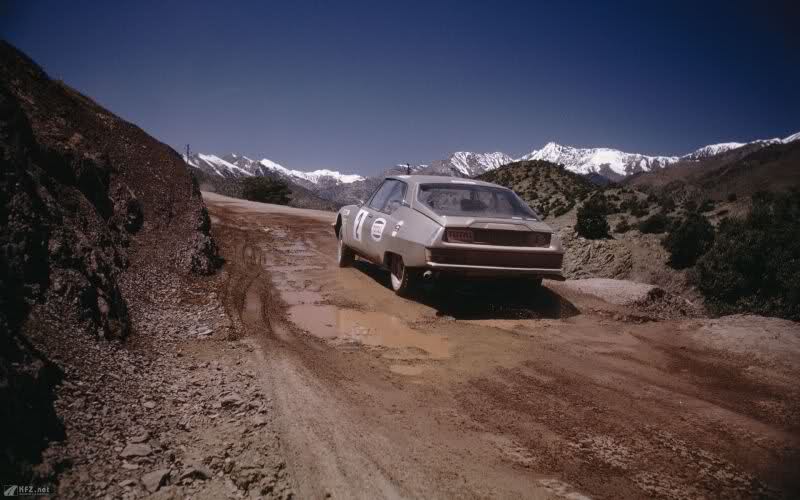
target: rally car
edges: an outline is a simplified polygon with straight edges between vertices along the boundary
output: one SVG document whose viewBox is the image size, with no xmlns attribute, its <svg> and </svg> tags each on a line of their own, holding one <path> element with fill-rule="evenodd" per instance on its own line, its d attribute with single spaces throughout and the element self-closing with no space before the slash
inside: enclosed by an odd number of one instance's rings
<svg viewBox="0 0 800 500">
<path fill-rule="evenodd" d="M 337 262 L 340 267 L 351 266 L 356 256 L 388 269 L 391 275 L 391 286 L 398 295 L 407 295 L 420 279 L 432 279 L 446 275 L 469 277 L 505 277 L 526 278 L 530 283 L 539 284 L 543 278 L 563 280 L 561 269 L 564 251 L 559 240 L 550 227 L 523 201 L 512 190 L 488 182 L 450 177 L 415 175 L 388 176 L 364 204 L 343 206 L 339 211 L 333 226 L 338 242 Z"/>
</svg>

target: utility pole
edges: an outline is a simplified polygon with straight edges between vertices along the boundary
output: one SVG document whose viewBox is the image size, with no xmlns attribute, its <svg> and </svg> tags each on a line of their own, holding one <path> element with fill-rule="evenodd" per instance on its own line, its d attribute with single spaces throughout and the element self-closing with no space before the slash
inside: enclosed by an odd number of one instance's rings
<svg viewBox="0 0 800 500">
<path fill-rule="evenodd" d="M 187 143 L 186 146 L 186 161 L 188 162 L 190 158 L 190 144 Z"/>
</svg>

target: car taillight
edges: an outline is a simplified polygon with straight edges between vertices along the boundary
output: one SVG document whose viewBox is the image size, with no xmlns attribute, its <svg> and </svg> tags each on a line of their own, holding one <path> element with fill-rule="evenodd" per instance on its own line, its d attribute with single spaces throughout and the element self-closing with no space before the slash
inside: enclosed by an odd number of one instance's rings
<svg viewBox="0 0 800 500">
<path fill-rule="evenodd" d="M 447 229 L 445 234 L 447 242 L 464 243 L 472 243 L 474 240 L 474 235 L 472 231 L 467 229 Z"/>
</svg>

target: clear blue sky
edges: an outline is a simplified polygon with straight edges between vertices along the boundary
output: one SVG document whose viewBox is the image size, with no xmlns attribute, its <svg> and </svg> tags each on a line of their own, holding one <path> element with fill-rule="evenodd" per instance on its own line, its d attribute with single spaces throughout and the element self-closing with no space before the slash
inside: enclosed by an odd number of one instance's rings
<svg viewBox="0 0 800 500">
<path fill-rule="evenodd" d="M 27 53 L 47 70 L 178 150 L 189 141 L 194 150 L 218 153 L 239 152 L 255 158 L 267 157 L 294 169 L 328 168 L 369 174 L 399 162 L 428 162 L 458 150 L 503 151 L 517 157 L 551 140 L 577 146 L 610 146 L 637 153 L 680 154 L 709 143 L 781 136 L 800 131 L 800 41 L 794 31 L 800 23 L 796 2 L 736 2 L 681 2 L 385 1 L 181 2 L 177 1 L 93 2 L 60 0 L 3 2 L 0 17 L 1 35 Z"/>
</svg>

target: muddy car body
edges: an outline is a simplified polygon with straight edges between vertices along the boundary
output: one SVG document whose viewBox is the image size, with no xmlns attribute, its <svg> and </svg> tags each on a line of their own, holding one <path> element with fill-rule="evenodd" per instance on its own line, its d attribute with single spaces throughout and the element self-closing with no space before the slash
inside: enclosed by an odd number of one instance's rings
<svg viewBox="0 0 800 500">
<path fill-rule="evenodd" d="M 540 283 L 542 278 L 560 279 L 563 250 L 555 234 L 512 190 L 482 181 L 437 176 L 399 175 L 386 178 L 365 204 L 344 206 L 339 210 L 334 226 L 338 242 L 338 262 L 340 266 L 349 266 L 355 255 L 390 269 L 393 289 L 400 294 L 407 293 L 417 279 L 451 275 L 474 277 L 526 277 L 529 282 Z"/>
</svg>

